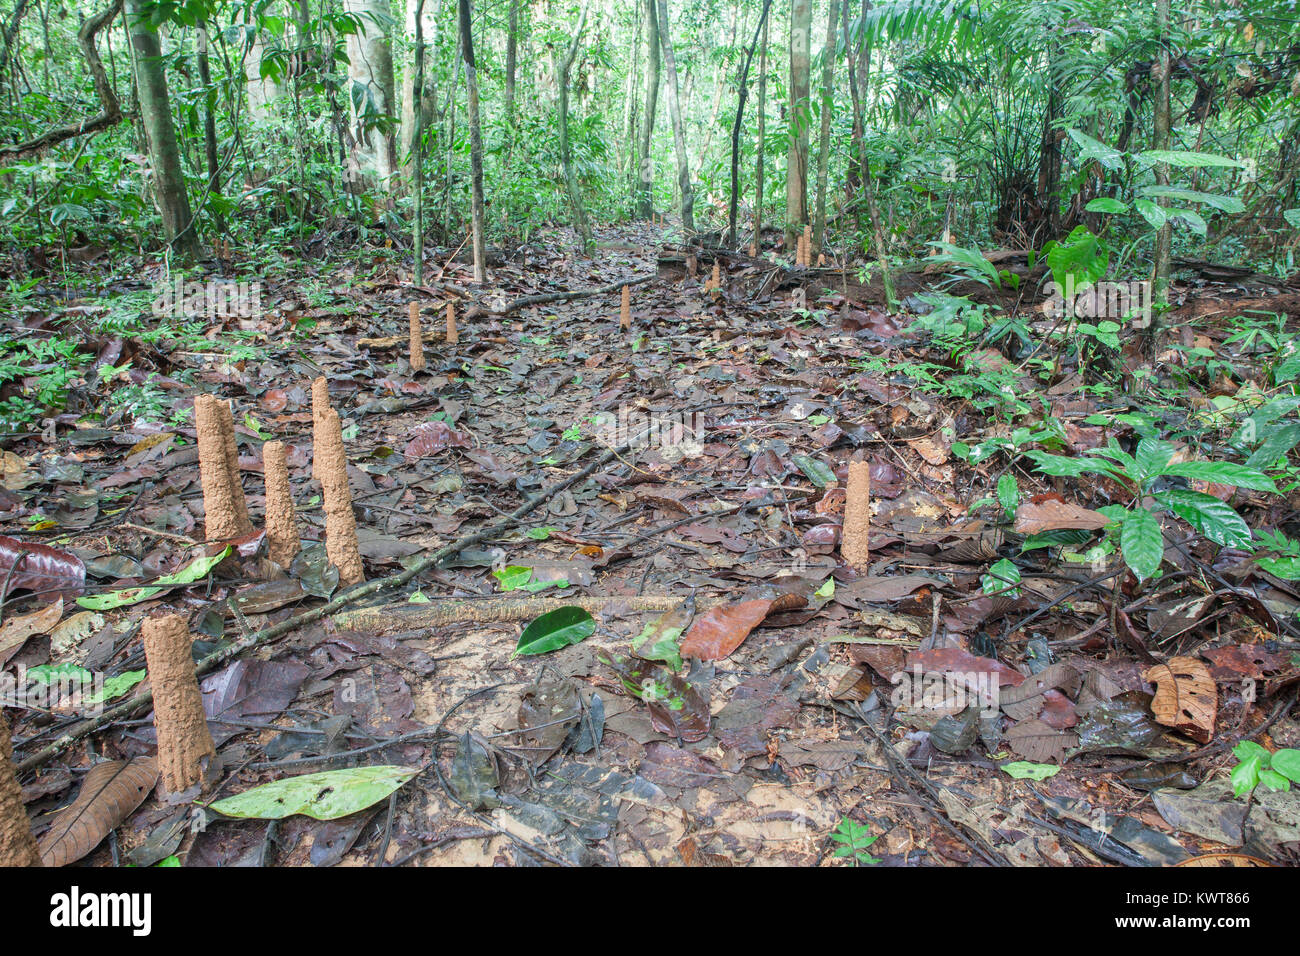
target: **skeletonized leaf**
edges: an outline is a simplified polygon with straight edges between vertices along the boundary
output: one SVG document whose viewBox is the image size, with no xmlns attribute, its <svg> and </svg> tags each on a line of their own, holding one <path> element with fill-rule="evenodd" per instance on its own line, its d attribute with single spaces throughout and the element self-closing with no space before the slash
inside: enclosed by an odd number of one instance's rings
<svg viewBox="0 0 1300 956">
<path fill-rule="evenodd" d="M 1006 731 L 1005 737 L 1012 750 L 1033 763 L 1044 763 L 1050 760 L 1061 762 L 1067 750 L 1077 745 L 1078 741 L 1077 735 L 1068 731 L 1059 731 L 1042 721 L 1036 719 L 1017 723 Z"/>
<path fill-rule="evenodd" d="M 1144 679 L 1156 685 L 1157 690 L 1151 704 L 1153 714 L 1160 724 L 1177 729 L 1203 744 L 1208 743 L 1213 735 L 1217 709 L 1217 686 L 1206 665 L 1197 659 L 1188 657 L 1173 657 L 1165 664 L 1156 665 L 1146 672 Z"/>
</svg>

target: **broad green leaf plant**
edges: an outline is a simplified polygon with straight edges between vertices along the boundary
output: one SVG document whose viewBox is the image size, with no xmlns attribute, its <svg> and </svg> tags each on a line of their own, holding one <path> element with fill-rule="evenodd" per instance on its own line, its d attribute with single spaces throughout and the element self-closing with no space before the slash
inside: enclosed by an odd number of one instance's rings
<svg viewBox="0 0 1300 956">
<path fill-rule="evenodd" d="M 1157 514 L 1168 510 L 1189 523 L 1195 530 L 1218 545 L 1252 550 L 1254 537 L 1248 525 L 1230 505 L 1211 495 L 1170 485 L 1169 479 L 1199 480 L 1248 489 L 1276 493 L 1274 481 L 1258 469 L 1244 465 L 1217 461 L 1173 461 L 1175 450 L 1172 444 L 1149 437 L 1141 439 L 1133 454 L 1126 453 L 1113 438 L 1105 449 L 1093 449 L 1078 458 L 1071 458 L 1035 450 L 1024 452 L 1044 475 L 1071 477 L 1093 474 L 1111 478 L 1133 492 L 1133 502 L 1127 506 L 1110 505 L 1097 509 L 1113 520 L 1110 530 L 1117 530 L 1123 559 L 1140 581 L 1157 576 L 1164 554 L 1165 542 Z"/>
</svg>

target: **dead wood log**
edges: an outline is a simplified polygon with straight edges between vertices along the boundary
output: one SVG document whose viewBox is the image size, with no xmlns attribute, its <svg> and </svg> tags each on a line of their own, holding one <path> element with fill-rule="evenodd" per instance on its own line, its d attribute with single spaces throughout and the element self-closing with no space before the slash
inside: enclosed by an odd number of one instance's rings
<svg viewBox="0 0 1300 956">
<path fill-rule="evenodd" d="M 594 289 L 532 295 L 518 298 L 499 309 L 489 309 L 477 304 L 467 309 L 464 316 L 467 320 L 483 316 L 500 317 L 512 314 L 526 307 L 579 298 L 583 298 L 620 291 L 625 286 L 639 285 L 653 280 L 657 276 L 646 276 L 635 279 L 620 280 L 605 286 Z"/>
<path fill-rule="evenodd" d="M 495 595 L 483 598 L 435 598 L 426 604 L 401 603 L 357 608 L 334 615 L 333 619 L 340 628 L 376 632 L 392 629 L 410 630 L 462 623 L 493 623 L 531 620 L 540 615 L 567 606 L 577 606 L 594 614 L 630 612 L 662 612 L 677 609 L 686 599 L 685 595 L 648 595 L 549 597 L 532 596 L 520 597 Z M 696 607 L 701 610 L 728 603 L 726 598 L 699 598 Z"/>
</svg>

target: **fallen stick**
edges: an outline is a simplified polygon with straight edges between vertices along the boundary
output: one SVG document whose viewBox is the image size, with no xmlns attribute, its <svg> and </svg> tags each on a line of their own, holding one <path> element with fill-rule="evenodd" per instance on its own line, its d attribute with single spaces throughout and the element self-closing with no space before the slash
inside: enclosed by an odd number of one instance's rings
<svg viewBox="0 0 1300 956">
<path fill-rule="evenodd" d="M 244 651 L 251 650 L 300 627 L 333 615 L 362 598 L 402 586 L 447 558 L 475 544 L 483 542 L 518 523 L 520 519 L 562 491 L 594 474 L 601 467 L 630 450 L 630 444 L 606 451 L 594 462 L 573 475 L 532 496 L 512 512 L 478 531 L 463 536 L 433 552 L 404 571 L 394 575 L 365 582 L 324 604 L 249 635 L 227 647 L 213 652 L 197 663 L 196 672 L 200 676 L 222 665 Z M 152 702 L 152 691 L 145 691 L 77 726 L 16 765 L 17 773 L 24 773 L 42 765 L 81 739 Z"/>
<path fill-rule="evenodd" d="M 587 297 L 615 292 L 626 286 L 635 286 L 651 281 L 658 276 L 652 275 L 630 280 L 622 280 L 594 289 L 526 296 L 517 299 L 498 310 L 485 309 L 481 306 L 474 306 L 466 311 L 465 318 L 469 319 L 484 315 L 497 316 L 506 316 L 526 307 L 577 298 Z"/>
<path fill-rule="evenodd" d="M 654 595 L 546 597 L 533 596 L 519 597 L 495 595 L 483 598 L 432 598 L 429 603 L 379 605 L 344 611 L 332 617 L 340 628 L 377 632 L 393 628 L 407 630 L 461 623 L 492 623 L 529 620 L 562 607 L 575 606 L 596 614 L 604 612 L 661 612 L 675 609 L 687 599 L 684 595 Z M 696 607 L 701 610 L 728 603 L 726 598 L 698 598 Z"/>
</svg>

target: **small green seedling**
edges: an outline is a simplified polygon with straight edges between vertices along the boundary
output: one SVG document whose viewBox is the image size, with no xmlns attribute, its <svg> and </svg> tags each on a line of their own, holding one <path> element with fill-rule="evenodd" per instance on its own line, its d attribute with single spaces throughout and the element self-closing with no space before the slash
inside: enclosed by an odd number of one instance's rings
<svg viewBox="0 0 1300 956">
<path fill-rule="evenodd" d="M 853 866 L 871 865 L 881 862 L 880 858 L 873 857 L 866 849 L 879 838 L 876 836 L 869 836 L 870 824 L 858 824 L 845 816 L 835 831 L 830 834 L 830 838 L 840 844 L 835 850 L 833 855 L 838 858 L 848 857 L 853 860 Z"/>
<path fill-rule="evenodd" d="M 1241 797 L 1251 793 L 1260 783 L 1272 791 L 1289 791 L 1291 782 L 1300 783 L 1300 750 L 1285 748 L 1271 753 L 1260 745 L 1250 741 L 1241 741 L 1232 749 L 1239 762 L 1231 772 L 1230 779 L 1236 796 Z"/>
</svg>

